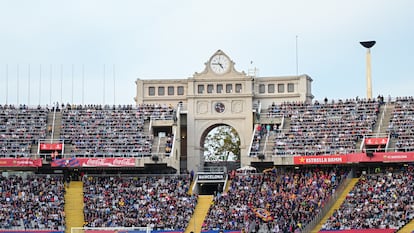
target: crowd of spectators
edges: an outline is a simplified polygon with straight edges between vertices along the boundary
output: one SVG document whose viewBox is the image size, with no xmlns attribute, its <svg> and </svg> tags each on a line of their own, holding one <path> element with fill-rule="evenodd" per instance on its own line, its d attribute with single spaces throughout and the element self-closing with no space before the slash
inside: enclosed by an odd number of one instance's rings
<svg viewBox="0 0 414 233">
<path fill-rule="evenodd" d="M 286 131 L 278 132 L 275 138 L 273 150 L 273 155 L 308 155 L 335 154 L 356 153 L 356 142 L 361 139 L 367 134 L 371 134 L 376 123 L 381 101 L 374 100 L 356 99 L 343 100 L 322 103 L 316 102 L 312 104 L 300 103 L 286 103 L 270 106 L 268 111 L 275 112 L 282 115 L 290 121 L 289 127 Z"/>
<path fill-rule="evenodd" d="M 414 184 L 412 166 L 406 170 L 398 171 L 389 170 L 381 174 L 365 175 L 360 178 L 358 182 L 348 195 L 342 204 L 339 209 L 335 210 L 332 216 L 324 223 L 322 228 L 326 230 L 368 229 L 398 229 L 410 221 L 414 216 Z"/>
<path fill-rule="evenodd" d="M 392 138 L 396 139 L 396 151 L 414 151 L 414 97 L 396 97 L 394 108 L 388 129 L 389 134 Z"/>
<path fill-rule="evenodd" d="M 337 169 L 310 169 L 306 169 L 275 171 L 259 174 L 235 175 L 231 180 L 231 185 L 227 193 L 219 194 L 214 197 L 213 204 L 210 208 L 208 214 L 202 227 L 205 230 L 215 230 L 219 229 L 234 230 L 244 229 L 248 232 L 257 232 L 260 227 L 265 228 L 272 232 L 296 232 L 302 229 L 317 215 L 328 199 L 333 194 L 347 172 Z M 258 207 L 270 215 L 268 221 L 263 220 L 263 216 L 259 215 L 255 211 Z"/>
<path fill-rule="evenodd" d="M 0 175 L 0 229 L 27 230 L 57 230 L 62 231 L 65 229 L 64 196 L 65 190 L 62 176 L 41 176 L 27 175 L 27 177 L 12 175 L 6 176 Z"/>
<path fill-rule="evenodd" d="M 153 137 L 149 132 L 145 134 L 144 127 L 144 123 L 152 118 L 163 119 L 172 118 L 172 114 L 174 110 L 171 106 L 157 105 L 140 105 L 136 107 L 129 106 L 125 106 L 118 108 L 114 108 L 91 105 L 89 106 L 65 108 L 62 113 L 62 124 L 61 139 L 72 145 L 72 149 L 71 153 L 78 156 L 96 157 L 117 156 L 150 156 L 152 152 Z"/>
<path fill-rule="evenodd" d="M 30 155 L 31 145 L 35 144 L 40 139 L 45 139 L 46 135 L 48 109 L 39 107 L 35 108 L 30 108 L 25 105 L 20 105 L 18 108 L 13 105 L 0 105 L 0 156 L 7 157 L 29 157 Z"/>
<path fill-rule="evenodd" d="M 149 226 L 154 229 L 175 230 L 185 230 L 194 211 L 197 200 L 197 196 L 188 194 L 191 181 L 188 175 L 182 176 L 170 175 L 172 176 L 155 177 L 151 176 L 139 177 L 98 177 L 84 176 L 84 204 L 85 202 L 84 214 L 87 227 L 116 227 Z"/>
</svg>

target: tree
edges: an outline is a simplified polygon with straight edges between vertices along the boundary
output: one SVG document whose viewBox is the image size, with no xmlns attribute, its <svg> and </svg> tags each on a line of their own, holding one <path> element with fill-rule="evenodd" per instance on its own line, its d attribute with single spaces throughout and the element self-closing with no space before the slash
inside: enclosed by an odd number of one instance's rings
<svg viewBox="0 0 414 233">
<path fill-rule="evenodd" d="M 236 130 L 229 126 L 218 126 L 209 132 L 205 139 L 204 146 L 205 151 L 204 153 L 205 161 L 234 161 L 240 159 L 240 138 Z"/>
</svg>

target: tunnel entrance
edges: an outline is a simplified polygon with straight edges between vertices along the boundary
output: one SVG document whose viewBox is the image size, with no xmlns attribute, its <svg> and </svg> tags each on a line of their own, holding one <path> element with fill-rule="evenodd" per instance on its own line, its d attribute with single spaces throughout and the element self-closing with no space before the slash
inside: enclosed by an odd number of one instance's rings
<svg viewBox="0 0 414 233">
<path fill-rule="evenodd" d="M 214 195 L 218 192 L 222 193 L 223 191 L 224 182 L 219 182 L 215 183 L 200 183 L 199 186 L 199 194 L 202 195 Z"/>
</svg>

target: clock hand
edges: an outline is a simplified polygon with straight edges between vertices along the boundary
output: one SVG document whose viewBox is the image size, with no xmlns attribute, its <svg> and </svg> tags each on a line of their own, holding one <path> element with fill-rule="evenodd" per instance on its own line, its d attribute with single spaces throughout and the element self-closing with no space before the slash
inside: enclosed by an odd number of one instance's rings
<svg viewBox="0 0 414 233">
<path fill-rule="evenodd" d="M 223 65 L 220 63 L 217 64 L 223 69 Z"/>
</svg>

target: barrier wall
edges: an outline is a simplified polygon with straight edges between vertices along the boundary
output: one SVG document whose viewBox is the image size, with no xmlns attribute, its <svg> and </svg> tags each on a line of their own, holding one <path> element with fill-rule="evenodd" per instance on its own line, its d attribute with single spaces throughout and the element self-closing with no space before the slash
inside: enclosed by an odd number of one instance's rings
<svg viewBox="0 0 414 233">
<path fill-rule="evenodd" d="M 320 233 L 393 233 L 397 230 L 395 229 L 354 229 L 352 230 L 322 230 L 318 232 Z"/>
</svg>

